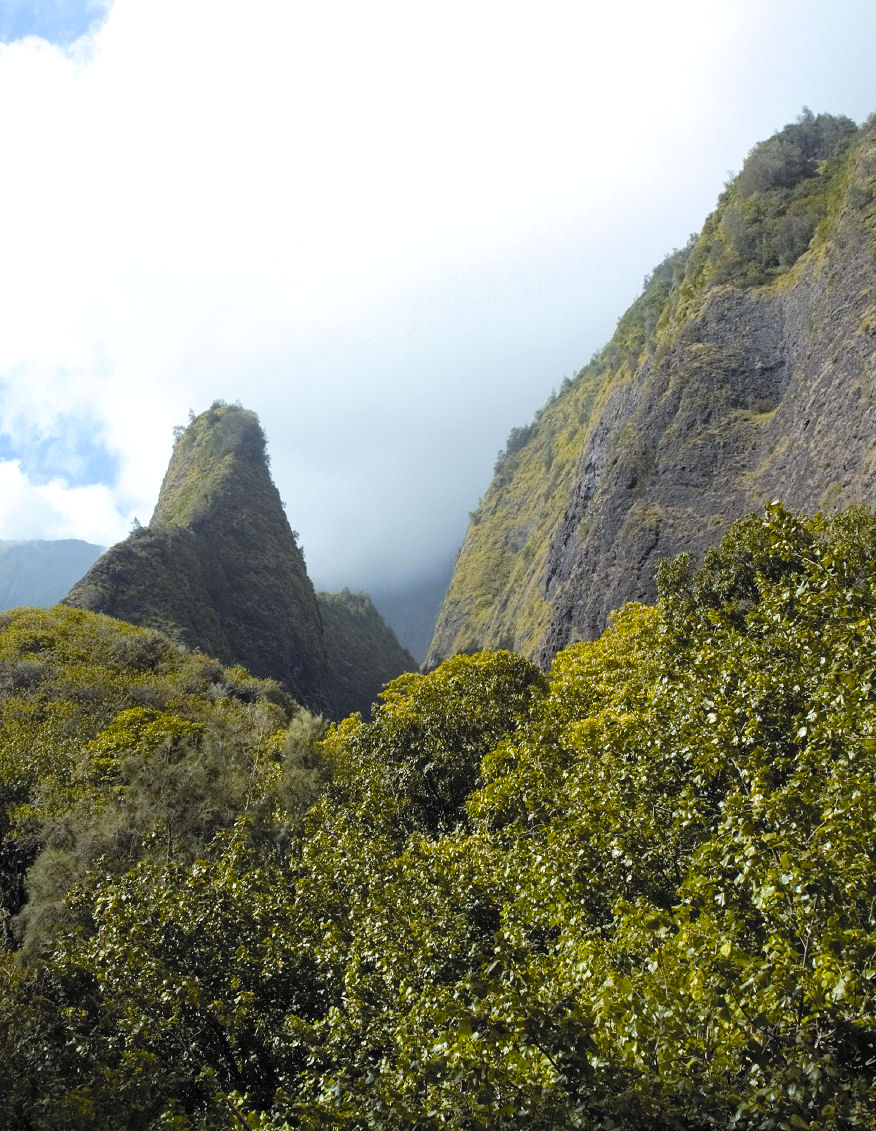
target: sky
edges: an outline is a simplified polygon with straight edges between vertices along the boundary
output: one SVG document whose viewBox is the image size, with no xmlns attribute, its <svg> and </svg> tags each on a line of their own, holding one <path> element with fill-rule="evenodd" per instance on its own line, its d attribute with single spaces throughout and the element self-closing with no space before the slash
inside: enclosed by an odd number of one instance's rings
<svg viewBox="0 0 876 1131">
<path fill-rule="evenodd" d="M 266 431 L 273 475 L 318 587 L 359 589 L 405 583 L 450 561 L 508 435 L 605 344 L 650 269 L 701 225 L 750 148 L 808 108 L 863 120 L 876 109 L 876 5 L 870 0 L 629 0 L 611 5 L 564 1 L 307 0 L 0 0 L 0 225 L 0 539 L 76 537 L 107 546 L 150 517 L 171 451 L 173 428 L 220 398 L 256 410 Z"/>
</svg>

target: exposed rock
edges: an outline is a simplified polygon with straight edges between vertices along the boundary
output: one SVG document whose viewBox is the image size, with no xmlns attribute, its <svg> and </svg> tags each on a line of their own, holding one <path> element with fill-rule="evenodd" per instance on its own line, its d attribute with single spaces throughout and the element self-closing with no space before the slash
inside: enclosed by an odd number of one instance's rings
<svg viewBox="0 0 876 1131">
<path fill-rule="evenodd" d="M 656 563 L 685 549 L 699 553 L 718 541 L 732 520 L 776 497 L 797 511 L 831 510 L 854 502 L 876 502 L 876 126 L 869 123 L 842 153 L 799 187 L 774 189 L 748 201 L 732 185 L 696 243 L 666 261 L 677 274 L 655 272 L 642 297 L 621 320 L 613 341 L 537 419 L 524 446 L 502 464 L 467 534 L 426 661 L 430 667 L 452 653 L 486 647 L 511 647 L 547 666 L 558 649 L 601 633 L 612 611 L 628 600 L 654 600 Z M 809 248 L 790 265 L 763 256 L 759 264 L 740 260 L 729 219 L 755 207 L 775 221 L 767 236 L 781 228 L 792 206 L 819 223 Z"/>
</svg>

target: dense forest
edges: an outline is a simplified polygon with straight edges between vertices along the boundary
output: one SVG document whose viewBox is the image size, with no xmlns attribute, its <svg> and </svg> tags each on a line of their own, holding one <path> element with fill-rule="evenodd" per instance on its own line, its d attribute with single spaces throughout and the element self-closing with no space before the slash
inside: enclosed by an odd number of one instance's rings
<svg viewBox="0 0 876 1131">
<path fill-rule="evenodd" d="M 330 726 L 298 707 L 281 687 L 189 651 L 158 633 L 75 608 L 7 612 L 0 640 L 3 950 L 0 954 L 0 1121 L 15 1129 L 393 1129 L 876 1128 L 876 695 L 876 516 L 865 508 L 803 519 L 774 504 L 739 521 L 699 567 L 683 556 L 662 566 L 656 605 L 627 604 L 599 639 L 562 650 L 547 673 L 506 650 L 456 656 L 426 675 L 406 674 L 388 684 L 370 722 L 355 715 Z"/>
</svg>

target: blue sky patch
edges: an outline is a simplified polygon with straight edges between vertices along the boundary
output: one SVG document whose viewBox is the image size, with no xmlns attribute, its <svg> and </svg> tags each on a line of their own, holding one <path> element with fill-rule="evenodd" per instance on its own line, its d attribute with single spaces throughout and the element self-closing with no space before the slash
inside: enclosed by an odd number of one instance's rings
<svg viewBox="0 0 876 1131">
<path fill-rule="evenodd" d="M 105 17 L 112 0 L 0 0 L 0 42 L 10 43 L 28 36 L 37 36 L 53 43 L 66 46 L 90 30 Z"/>
<path fill-rule="evenodd" d="M 97 431 L 93 421 L 80 417 L 68 417 L 60 421 L 57 433 L 50 437 L 35 436 L 27 439 L 0 432 L 0 460 L 17 460 L 33 485 L 42 485 L 57 478 L 72 486 L 83 486 L 95 484 L 113 485 L 118 477 L 119 461 L 96 437 Z"/>
</svg>

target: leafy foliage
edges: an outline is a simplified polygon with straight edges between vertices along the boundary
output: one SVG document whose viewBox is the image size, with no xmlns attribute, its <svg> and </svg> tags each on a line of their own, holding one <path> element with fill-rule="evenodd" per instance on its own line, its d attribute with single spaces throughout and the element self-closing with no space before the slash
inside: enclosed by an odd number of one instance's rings
<svg viewBox="0 0 876 1131">
<path fill-rule="evenodd" d="M 753 148 L 737 178 L 728 187 L 718 211 L 707 220 L 692 266 L 694 274 L 707 277 L 712 285 L 728 281 L 743 286 L 758 285 L 788 270 L 807 249 L 817 227 L 826 216 L 844 163 L 845 152 L 857 129 L 851 119 L 823 114 L 816 116 L 805 108 L 797 121 Z"/>
<path fill-rule="evenodd" d="M 251 757 L 228 782 L 229 805 L 241 814 L 207 831 L 189 814 L 191 847 L 111 867 L 98 858 L 64 897 L 69 912 L 28 966 L 5 958 L 0 1056 L 5 1124 L 37 1128 L 111 1127 L 154 1128 L 616 1128 L 858 1129 L 876 1127 L 872 1082 L 876 1056 L 876 694 L 876 516 L 865 510 L 803 520 L 774 505 L 737 523 L 697 570 L 684 558 L 663 567 L 658 606 L 627 605 L 600 639 L 560 652 L 548 677 L 507 651 L 457 657 L 425 676 L 405 675 L 388 685 L 370 723 L 355 716 L 329 728 L 302 713 L 258 739 L 270 759 L 262 772 Z M 185 760 L 208 748 L 216 720 L 169 702 L 114 711 L 90 733 L 82 757 L 96 759 L 90 797 L 111 798 L 121 784 L 140 790 L 126 765 L 162 752 Z M 45 686 L 28 676 L 9 696 L 24 705 Z M 243 728 L 226 754 L 253 748 L 254 732 Z"/>
<path fill-rule="evenodd" d="M 286 729 L 298 708 L 278 684 L 256 680 L 241 668 L 225 668 L 199 653 L 190 653 L 158 633 L 59 605 L 51 610 L 24 609 L 5 614 L 0 643 L 0 669 L 6 673 L 0 689 L 0 787 L 5 805 L 2 821 L 5 909 L 9 915 L 19 911 L 24 873 L 28 871 L 29 898 L 17 925 L 30 953 L 39 951 L 56 920 L 70 916 L 64 900 L 70 887 L 85 882 L 92 868 L 109 875 L 126 870 L 142 857 L 194 859 L 217 830 L 232 823 L 280 771 L 272 760 L 284 746 Z"/>
<path fill-rule="evenodd" d="M 748 156 L 739 177 L 739 193 L 742 198 L 776 188 L 790 188 L 804 179 L 816 175 L 817 163 L 832 158 L 838 149 L 855 131 L 855 124 L 848 117 L 825 114 L 814 115 L 809 108 L 805 108 L 797 120 L 755 147 Z"/>
</svg>

